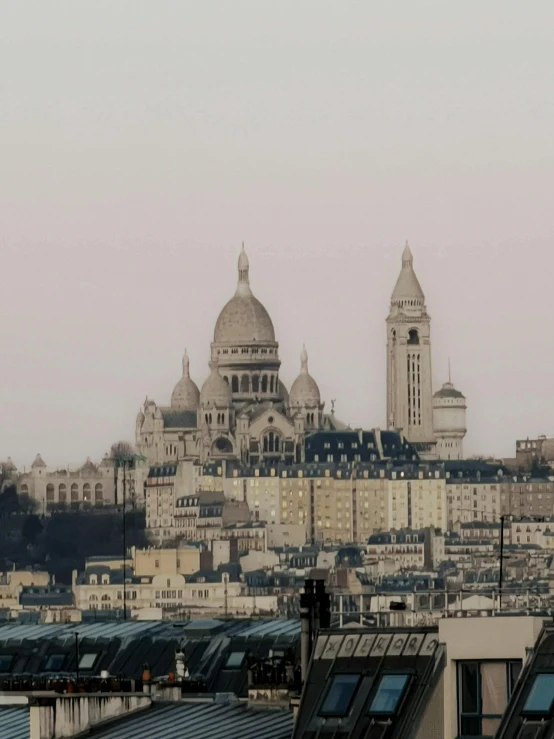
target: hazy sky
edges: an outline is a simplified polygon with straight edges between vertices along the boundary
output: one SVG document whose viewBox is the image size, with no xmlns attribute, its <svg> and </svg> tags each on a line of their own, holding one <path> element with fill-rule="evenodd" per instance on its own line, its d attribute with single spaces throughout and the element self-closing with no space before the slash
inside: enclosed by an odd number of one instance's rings
<svg viewBox="0 0 554 739">
<path fill-rule="evenodd" d="M 468 453 L 513 454 L 515 438 L 554 432 L 554 340 L 552 336 L 554 252 L 554 5 L 550 0 L 424 1 L 229 0 L 225 2 L 169 0 L 0 0 L 0 274 L 3 308 L 0 315 L 0 459 L 10 454 L 21 469 L 40 451 L 48 464 L 79 463 L 88 455 L 98 458 L 117 437 L 133 439 L 135 415 L 146 394 L 165 404 L 180 373 L 183 348 L 189 348 L 192 374 L 199 386 L 208 373 L 209 346 L 218 312 L 234 291 L 240 241 L 246 241 L 253 290 L 271 313 L 280 345 L 283 379 L 289 384 L 297 374 L 302 341 L 307 343 L 311 369 L 327 402 L 336 397 L 336 415 L 355 426 L 385 425 L 385 321 L 405 239 L 409 240 L 432 319 L 434 385 L 445 382 L 449 355 L 455 384 L 468 396 Z"/>
</svg>

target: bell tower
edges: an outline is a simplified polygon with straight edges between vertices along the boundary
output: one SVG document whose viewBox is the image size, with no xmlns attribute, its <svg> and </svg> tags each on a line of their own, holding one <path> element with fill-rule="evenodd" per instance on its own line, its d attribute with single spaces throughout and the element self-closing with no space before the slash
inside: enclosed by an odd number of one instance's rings
<svg viewBox="0 0 554 739">
<path fill-rule="evenodd" d="M 434 457 L 435 443 L 433 428 L 433 408 L 430 327 L 430 317 L 427 312 L 423 292 L 413 268 L 413 256 L 407 241 L 402 257 L 402 268 L 392 295 L 389 315 L 386 321 L 387 327 L 387 422 L 389 428 L 400 430 L 409 442 L 413 443 L 422 457 Z"/>
</svg>

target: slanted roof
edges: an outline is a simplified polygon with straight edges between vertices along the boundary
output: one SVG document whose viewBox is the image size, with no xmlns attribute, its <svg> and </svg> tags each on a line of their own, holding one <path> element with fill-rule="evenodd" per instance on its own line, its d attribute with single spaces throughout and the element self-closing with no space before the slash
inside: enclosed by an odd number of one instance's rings
<svg viewBox="0 0 554 739">
<path fill-rule="evenodd" d="M 160 408 L 164 422 L 164 427 L 167 429 L 174 428 L 197 429 L 197 411 L 181 411 L 170 408 Z"/>
<path fill-rule="evenodd" d="M 0 739 L 29 739 L 30 735 L 29 714 L 29 710 L 27 706 L 0 706 Z"/>
<path fill-rule="evenodd" d="M 430 701 L 437 700 L 437 725 L 433 727 L 433 735 L 442 736 L 442 686 L 439 680 L 444 664 L 444 650 L 438 639 L 438 631 L 435 627 L 415 629 L 369 629 L 349 626 L 343 629 L 331 629 L 320 632 L 314 650 L 292 739 L 381 739 L 407 739 L 412 737 Z"/>
<path fill-rule="evenodd" d="M 553 737 L 554 727 L 554 625 L 548 624 L 542 630 L 538 637 L 530 659 L 524 666 L 514 689 L 495 737 L 497 739 L 535 739 Z"/>
<path fill-rule="evenodd" d="M 293 714 L 289 710 L 250 708 L 245 703 L 233 702 L 226 703 L 185 701 L 187 702 L 161 706 L 120 721 L 94 733 L 97 739 L 125 739 L 129 737 L 136 739 L 167 739 L 172 736 L 181 739 L 198 739 L 203 736 L 212 739 L 231 739 L 235 737 L 242 739 L 290 739 L 293 727 Z"/>
<path fill-rule="evenodd" d="M 299 659 L 300 624 L 298 620 L 268 620 L 231 619 L 220 622 L 222 627 L 214 628 L 204 622 L 199 630 L 194 622 L 110 622 L 105 620 L 89 623 L 63 624 L 0 624 L 0 656 L 5 657 L 1 680 L 24 674 L 43 676 L 49 673 L 48 654 L 64 655 L 61 665 L 56 667 L 56 674 L 75 673 L 75 633 L 79 634 L 79 655 L 94 655 L 93 665 L 88 674 L 97 675 L 104 669 L 111 674 L 137 679 L 141 677 L 144 663 L 149 664 L 153 677 L 162 677 L 175 669 L 175 649 L 184 650 L 187 667 L 191 675 L 201 676 L 209 692 L 232 692 L 241 697 L 247 697 L 248 661 L 235 670 L 223 669 L 231 652 L 245 652 L 248 658 L 261 659 L 266 657 L 270 649 L 292 649 Z"/>
</svg>

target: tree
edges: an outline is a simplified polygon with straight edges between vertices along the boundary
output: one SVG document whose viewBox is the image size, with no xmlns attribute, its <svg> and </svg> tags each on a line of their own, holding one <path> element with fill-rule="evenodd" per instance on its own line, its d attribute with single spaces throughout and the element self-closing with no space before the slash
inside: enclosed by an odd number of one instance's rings
<svg viewBox="0 0 554 739">
<path fill-rule="evenodd" d="M 43 529 L 39 516 L 33 515 L 27 515 L 23 524 L 21 532 L 22 537 L 27 540 L 31 544 L 35 544 Z"/>
<path fill-rule="evenodd" d="M 122 440 L 115 442 L 111 445 L 110 455 L 116 464 L 116 467 L 121 465 L 123 463 L 129 463 L 134 459 L 135 453 L 133 445 L 129 442 Z"/>
</svg>

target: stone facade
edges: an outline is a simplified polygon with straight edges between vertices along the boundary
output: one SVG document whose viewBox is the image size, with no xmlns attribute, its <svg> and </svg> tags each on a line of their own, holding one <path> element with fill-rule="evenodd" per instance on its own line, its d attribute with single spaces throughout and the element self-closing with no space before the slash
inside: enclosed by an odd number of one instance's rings
<svg viewBox="0 0 554 739">
<path fill-rule="evenodd" d="M 449 382 L 433 396 L 432 383 L 431 319 L 427 311 L 424 294 L 413 267 L 413 256 L 407 242 L 402 257 L 402 268 L 393 292 L 387 322 L 387 419 L 389 428 L 398 429 L 417 449 L 421 457 L 427 459 L 461 459 L 463 454 L 462 442 L 466 432 L 465 412 L 466 408 L 465 397 Z"/>
<path fill-rule="evenodd" d="M 300 373 L 288 392 L 280 378 L 279 346 L 270 316 L 251 290 L 248 259 L 243 248 L 238 260 L 238 282 L 235 294 L 223 308 L 216 322 L 210 353 L 210 372 L 200 391 L 190 375 L 190 362 L 186 352 L 183 361 L 183 373 L 173 392 L 169 406 L 159 405 L 147 397 L 136 419 L 136 448 L 149 465 L 160 465 L 184 459 L 206 462 L 212 460 L 238 460 L 245 465 L 272 461 L 290 463 L 303 461 L 304 438 L 315 429 L 345 427 L 331 415 L 325 415 L 318 385 L 308 371 L 308 357 L 306 349 L 302 349 Z"/>
<path fill-rule="evenodd" d="M 17 480 L 17 487 L 18 493 L 28 495 L 36 501 L 39 507 L 39 512 L 45 513 L 57 507 L 77 508 L 82 507 L 111 505 L 115 504 L 115 494 L 116 484 L 113 461 L 106 455 L 100 464 L 96 465 L 89 459 L 79 468 L 74 470 L 68 469 L 49 470 L 39 453 L 32 464 L 30 472 L 21 474 Z"/>
</svg>

